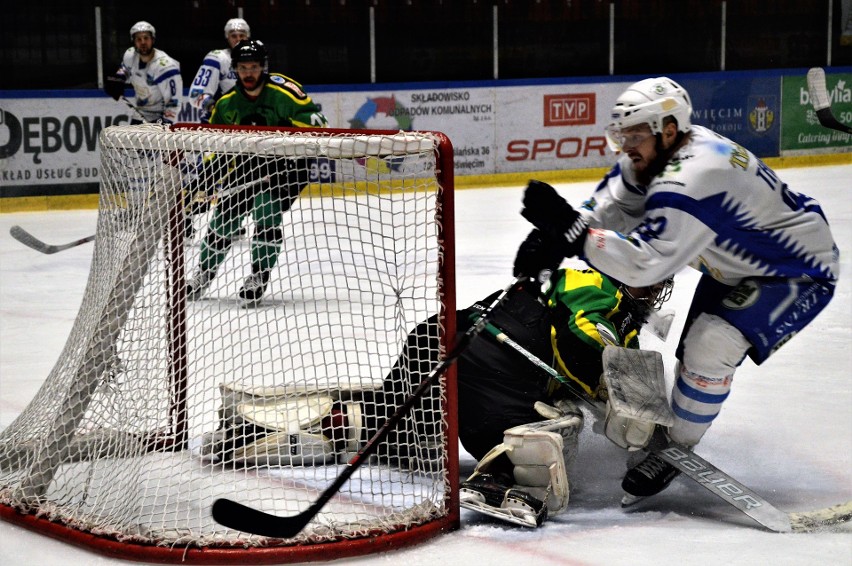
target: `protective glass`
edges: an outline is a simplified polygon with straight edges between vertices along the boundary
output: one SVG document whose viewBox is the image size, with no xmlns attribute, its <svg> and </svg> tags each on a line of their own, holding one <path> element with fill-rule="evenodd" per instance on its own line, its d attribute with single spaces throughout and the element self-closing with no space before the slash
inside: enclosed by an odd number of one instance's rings
<svg viewBox="0 0 852 566">
<path fill-rule="evenodd" d="M 649 129 L 651 128 L 638 130 L 633 128 L 623 129 L 613 126 L 608 126 L 605 131 L 608 143 L 611 149 L 615 151 L 625 151 L 637 147 L 646 140 L 654 135 Z"/>
</svg>

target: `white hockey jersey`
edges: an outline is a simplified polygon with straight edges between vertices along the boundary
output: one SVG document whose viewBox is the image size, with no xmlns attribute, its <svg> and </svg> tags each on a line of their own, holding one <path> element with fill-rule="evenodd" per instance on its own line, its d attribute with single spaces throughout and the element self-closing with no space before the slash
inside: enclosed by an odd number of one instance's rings
<svg viewBox="0 0 852 566">
<path fill-rule="evenodd" d="M 671 159 L 665 170 L 645 188 L 630 180 L 634 178 L 630 159 L 624 153 L 580 211 L 589 221 L 592 228 L 584 246 L 584 254 L 589 263 L 599 270 L 629 285 L 644 286 L 663 280 L 688 265 L 730 286 L 749 276 L 806 277 L 835 280 L 839 272 L 839 252 L 818 201 L 792 191 L 759 159 L 740 145 L 703 127 L 693 125 L 691 139 Z"/>
<path fill-rule="evenodd" d="M 231 66 L 230 50 L 226 49 L 212 50 L 206 55 L 190 87 L 189 96 L 191 105 L 202 111 L 200 115 L 201 119 L 206 122 L 213 105 L 205 104 L 207 100 L 215 101 L 223 94 L 228 92 L 236 85 L 237 77 Z"/>
<path fill-rule="evenodd" d="M 119 73 L 131 84 L 135 92 L 135 105 L 147 122 L 161 121 L 171 123 L 176 121 L 181 108 L 181 99 L 183 92 L 183 86 L 179 63 L 163 51 L 158 49 L 154 49 L 154 56 L 147 64 L 140 61 L 138 53 L 132 47 L 125 51 Z"/>
</svg>

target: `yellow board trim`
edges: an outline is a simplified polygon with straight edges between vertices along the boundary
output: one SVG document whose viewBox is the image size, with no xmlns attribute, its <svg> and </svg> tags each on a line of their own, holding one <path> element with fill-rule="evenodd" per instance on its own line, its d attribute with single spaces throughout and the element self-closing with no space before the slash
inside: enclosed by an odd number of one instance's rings
<svg viewBox="0 0 852 566">
<path fill-rule="evenodd" d="M 609 171 L 610 167 L 581 169 L 541 171 L 482 175 L 456 176 L 454 182 L 456 189 L 499 187 L 524 187 L 531 178 L 551 183 L 565 183 L 598 181 Z M 98 195 L 66 195 L 0 198 L 0 213 L 84 209 L 98 209 Z M 852 154 L 848 152 L 765 158 L 761 159 L 774 169 L 811 166 L 849 165 L 852 161 Z M 342 185 L 313 185 L 307 191 L 309 195 L 322 194 L 339 194 L 343 192 Z M 391 190 L 411 190 L 411 187 L 396 187 Z"/>
</svg>

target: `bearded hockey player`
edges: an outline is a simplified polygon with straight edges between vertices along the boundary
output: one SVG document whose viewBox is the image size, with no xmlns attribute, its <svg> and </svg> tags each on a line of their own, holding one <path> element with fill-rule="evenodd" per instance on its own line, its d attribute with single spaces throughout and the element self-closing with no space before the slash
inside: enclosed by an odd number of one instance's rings
<svg viewBox="0 0 852 566">
<path fill-rule="evenodd" d="M 200 174 L 200 184 L 209 191 L 219 183 L 225 187 L 210 223 L 201 248 L 200 264 L 186 286 L 189 300 L 198 300 L 211 284 L 219 267 L 226 257 L 245 217 L 250 213 L 256 223 L 251 245 L 251 272 L 238 293 L 243 306 L 254 306 L 259 303 L 268 285 L 271 271 L 277 262 L 283 243 L 283 217 L 308 181 L 308 164 L 306 159 L 241 157 L 234 161 L 213 156 Z M 317 106 L 297 82 L 283 75 L 269 73 L 267 49 L 262 42 L 255 40 L 242 40 L 231 51 L 231 61 L 238 78 L 238 85 L 216 102 L 210 120 L 212 125 L 244 125 L 306 128 L 327 126 L 327 122 Z"/>
<path fill-rule="evenodd" d="M 690 265 L 701 273 L 677 352 L 678 366 L 671 396 L 674 424 L 654 437 L 663 447 L 670 439 L 693 448 L 708 430 L 730 392 L 734 373 L 747 355 L 758 365 L 812 321 L 832 298 L 839 271 L 839 252 L 818 201 L 792 191 L 775 173 L 746 148 L 706 128 L 691 124 L 692 105 L 687 91 L 669 78 L 644 79 L 630 86 L 616 101 L 606 133 L 611 147 L 621 155 L 582 210 L 577 211 L 545 183 L 531 183 L 525 191 L 523 217 L 559 243 L 563 255 L 583 257 L 591 266 L 628 285 L 643 286 Z M 667 487 L 678 472 L 652 452 L 627 473 L 621 485 L 630 498 L 654 495 Z"/>
<path fill-rule="evenodd" d="M 130 39 L 134 46 L 125 50 L 120 67 L 116 73 L 106 78 L 104 89 L 107 94 L 118 101 L 123 95 L 126 83 L 131 85 L 135 92 L 135 108 L 146 122 L 176 123 L 180 110 L 183 87 L 179 63 L 165 52 L 154 47 L 156 32 L 154 26 L 147 22 L 141 21 L 134 24 L 130 29 Z"/>
<path fill-rule="evenodd" d="M 639 330 L 648 315 L 670 297 L 672 280 L 642 288 L 626 287 L 594 270 L 559 269 L 544 286 L 532 276 L 513 290 L 489 318 L 492 324 L 536 356 L 552 364 L 565 377 L 559 383 L 520 354 L 484 333 L 470 344 L 458 361 L 459 436 L 462 446 L 479 462 L 473 474 L 461 486 L 461 506 L 521 525 L 534 527 L 567 507 L 569 495 L 568 473 L 576 454 L 583 418 L 568 388 L 575 387 L 600 402 L 607 396 L 601 382 L 603 349 L 608 344 L 637 348 Z M 205 439 L 203 453 L 226 462 L 279 465 L 334 463 L 369 439 L 437 363 L 438 342 L 436 316 L 420 323 L 411 333 L 399 358 L 380 390 L 324 395 L 319 398 L 281 398 L 275 388 L 246 391 L 233 384 L 222 387 L 222 427 Z M 416 427 L 399 425 L 379 448 L 379 457 L 404 467 L 410 456 L 405 447 L 426 445 L 441 434 L 441 424 L 426 416 L 434 409 L 423 402 L 414 406 Z M 550 273 L 561 257 L 537 230 L 530 234 L 519 250 L 515 264 L 515 274 Z M 496 296 L 497 292 L 456 314 L 459 335 L 464 334 Z M 636 436 L 620 425 L 606 434 L 625 447 L 624 436 Z M 299 422 L 286 424 L 277 415 L 303 415 Z"/>
<path fill-rule="evenodd" d="M 217 99 L 232 89 L 237 84 L 237 76 L 231 64 L 231 50 L 241 41 L 250 39 L 251 31 L 247 22 L 241 18 L 232 18 L 227 21 L 224 27 L 224 34 L 228 48 L 212 50 L 206 54 L 191 84 L 189 94 L 190 104 L 199 110 L 199 121 L 204 123 L 208 121 L 214 105 Z"/>
</svg>

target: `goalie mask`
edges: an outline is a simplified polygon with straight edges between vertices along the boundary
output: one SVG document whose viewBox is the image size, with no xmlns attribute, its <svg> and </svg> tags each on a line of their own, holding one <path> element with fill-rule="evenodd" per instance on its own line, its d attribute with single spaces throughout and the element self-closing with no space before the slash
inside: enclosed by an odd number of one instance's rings
<svg viewBox="0 0 852 566">
<path fill-rule="evenodd" d="M 620 289 L 623 296 L 623 300 L 632 311 L 644 318 L 652 311 L 658 311 L 671 297 L 674 281 L 672 276 L 663 281 L 647 287 L 632 287 L 621 284 Z"/>
<path fill-rule="evenodd" d="M 612 151 L 622 151 L 625 139 L 624 130 L 646 123 L 650 128 L 652 134 L 656 135 L 662 132 L 665 118 L 673 118 L 677 123 L 678 131 L 684 134 L 691 130 L 692 103 L 686 90 L 677 83 L 666 77 L 659 77 L 640 81 L 627 88 L 618 98 L 611 112 L 611 121 L 605 130 L 608 143 Z"/>
</svg>

